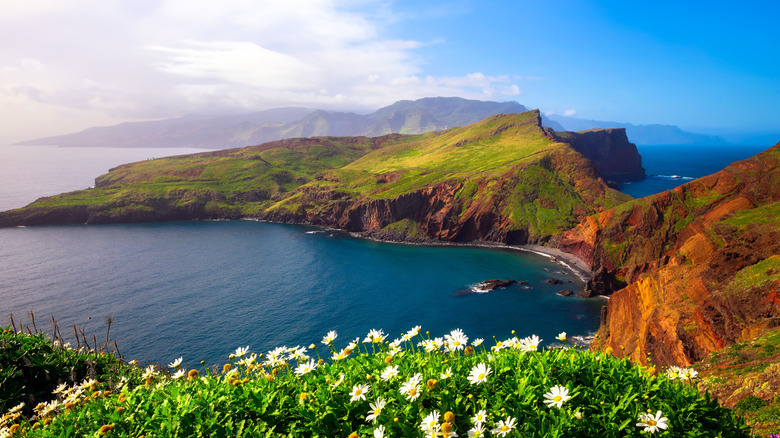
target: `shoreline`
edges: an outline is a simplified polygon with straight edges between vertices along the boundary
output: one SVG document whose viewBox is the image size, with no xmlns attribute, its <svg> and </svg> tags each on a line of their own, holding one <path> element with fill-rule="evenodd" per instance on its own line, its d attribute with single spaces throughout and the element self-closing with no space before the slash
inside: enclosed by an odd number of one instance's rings
<svg viewBox="0 0 780 438">
<path fill-rule="evenodd" d="M 380 242 L 413 245 L 474 247 L 486 248 L 505 249 L 534 253 L 541 256 L 546 257 L 570 271 L 586 284 L 595 276 L 586 263 L 575 256 L 558 249 L 535 244 L 515 245 L 509 245 L 497 242 L 482 241 L 478 242 L 446 242 L 425 238 L 412 238 L 394 233 L 376 232 L 351 232 L 333 228 L 308 225 L 331 230 L 345 232 L 355 237 Z"/>
<path fill-rule="evenodd" d="M 286 224 L 301 225 L 326 230 L 346 233 L 353 237 L 380 242 L 411 245 L 474 247 L 501 249 L 507 249 L 533 253 L 550 259 L 570 271 L 586 284 L 592 279 L 594 275 L 590 268 L 585 262 L 573 255 L 558 249 L 535 244 L 515 245 L 509 245 L 498 242 L 481 241 L 477 242 L 448 242 L 425 238 L 405 236 L 394 232 L 380 231 L 367 231 L 353 232 L 337 228 L 321 225 L 289 222 Z M 253 218 L 242 218 L 238 220 L 245 220 L 272 223 L 286 223 Z"/>
<path fill-rule="evenodd" d="M 582 279 L 586 283 L 594 277 L 593 273 L 584 261 L 569 253 L 564 252 L 557 248 L 553 248 L 540 245 L 530 244 L 519 246 L 505 246 L 509 248 L 516 248 L 523 251 L 533 252 L 550 258 L 554 261 L 566 267 Z"/>
</svg>

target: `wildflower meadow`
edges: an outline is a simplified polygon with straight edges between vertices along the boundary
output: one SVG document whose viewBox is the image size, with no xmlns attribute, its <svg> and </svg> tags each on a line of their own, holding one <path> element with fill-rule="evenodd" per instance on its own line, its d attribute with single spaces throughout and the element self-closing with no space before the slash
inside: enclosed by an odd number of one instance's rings
<svg viewBox="0 0 780 438">
<path fill-rule="evenodd" d="M 140 366 L 115 359 L 105 359 L 113 365 L 91 377 L 70 379 L 77 374 L 63 368 L 48 400 L 29 407 L 22 392 L 7 390 L 21 376 L 6 372 L 0 382 L 0 406 L 5 412 L 0 423 L 0 436 L 59 437 L 93 436 L 162 437 L 489 437 L 592 437 L 701 436 L 736 437 L 749 436 L 749 427 L 731 411 L 696 390 L 694 370 L 677 368 L 663 373 L 603 354 L 569 346 L 564 333 L 546 347 L 538 336 L 497 340 L 470 339 L 460 329 L 436 338 L 416 327 L 391 341 L 382 330 L 371 330 L 365 338 L 342 341 L 334 330 L 309 346 L 282 347 L 263 353 L 252 352 L 251 346 L 239 346 L 221 366 L 186 368 L 182 357 L 165 364 Z M 74 350 L 62 345 L 48 347 L 61 363 L 72 364 L 75 356 L 102 357 L 110 354 Z M 3 333 L 3 348 L 30 338 L 43 339 L 43 335 L 22 334 L 6 328 Z"/>
</svg>

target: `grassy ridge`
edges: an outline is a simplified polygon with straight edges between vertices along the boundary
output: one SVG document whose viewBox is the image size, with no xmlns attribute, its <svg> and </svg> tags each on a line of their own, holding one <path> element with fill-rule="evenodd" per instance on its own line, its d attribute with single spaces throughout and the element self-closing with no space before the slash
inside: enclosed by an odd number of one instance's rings
<svg viewBox="0 0 780 438">
<path fill-rule="evenodd" d="M 520 114 L 494 116 L 470 126 L 419 135 L 390 135 L 372 139 L 361 137 L 295 139 L 269 143 L 254 147 L 157 159 L 119 166 L 96 180 L 96 188 L 41 199 L 22 209 L 0 214 L 0 226 L 21 224 L 130 222 L 178 219 L 251 218 L 310 223 L 347 228 L 354 231 L 382 228 L 395 222 L 412 221 L 416 226 L 391 226 L 393 232 L 416 237 L 452 240 L 505 240 L 513 231 L 537 241 L 574 226 L 582 216 L 616 205 L 628 198 L 605 186 L 588 161 L 566 144 L 553 141 L 541 127 L 538 110 Z M 383 200 L 394 202 L 404 195 L 425 193 L 430 210 L 398 214 L 398 207 L 390 205 L 376 223 L 354 222 L 372 201 Z"/>
</svg>

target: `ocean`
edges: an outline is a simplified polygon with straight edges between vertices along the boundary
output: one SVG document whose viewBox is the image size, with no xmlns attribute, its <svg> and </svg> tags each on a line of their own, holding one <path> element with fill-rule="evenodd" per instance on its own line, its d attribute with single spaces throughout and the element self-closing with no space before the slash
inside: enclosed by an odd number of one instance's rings
<svg viewBox="0 0 780 438">
<path fill-rule="evenodd" d="M 514 329 L 519 337 L 537 334 L 550 344 L 560 331 L 585 338 L 597 329 L 603 298 L 583 299 L 556 295 L 563 289 L 579 290 L 583 282 L 573 272 L 541 255 L 510 249 L 418 246 L 373 242 L 334 230 L 248 221 L 190 222 L 88 226 L 62 226 L 0 229 L 0 314 L 29 322 L 28 312 L 34 312 L 38 327 L 48 331 L 50 315 L 56 318 L 66 336 L 72 323 L 101 338 L 105 337 L 105 318 L 116 318 L 110 332 L 126 359 L 163 364 L 183 355 L 187 364 L 226 362 L 228 355 L 241 345 L 259 353 L 276 347 L 316 344 L 331 329 L 340 333 L 336 345 L 342 347 L 372 329 L 382 329 L 392 339 L 419 324 L 433 336 L 441 336 L 458 327 L 473 338 L 506 339 Z M 0 147 L 0 211 L 25 205 L 38 197 L 86 187 L 100 174 L 123 162 L 195 151 L 185 150 L 31 147 Z M 668 189 L 692 178 L 717 171 L 733 160 L 745 158 L 766 148 L 739 149 L 651 146 L 640 148 L 648 174 L 660 176 L 621 187 L 632 196 Z M 485 293 L 473 293 L 475 283 L 494 278 L 528 282 Z M 551 286 L 545 280 L 558 277 L 564 284 Z"/>
<path fill-rule="evenodd" d="M 635 198 L 640 198 L 671 189 L 694 179 L 714 173 L 724 168 L 730 163 L 748 158 L 767 149 L 772 145 L 763 146 L 703 145 L 641 145 L 636 146 L 643 160 L 643 166 L 646 170 L 647 178 L 643 181 L 621 184 L 619 188 L 623 192 L 628 194 Z"/>
</svg>

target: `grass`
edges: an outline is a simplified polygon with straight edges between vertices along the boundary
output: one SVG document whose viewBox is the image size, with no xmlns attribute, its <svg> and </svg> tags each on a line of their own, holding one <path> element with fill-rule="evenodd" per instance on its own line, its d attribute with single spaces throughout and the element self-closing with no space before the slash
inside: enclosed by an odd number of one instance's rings
<svg viewBox="0 0 780 438">
<path fill-rule="evenodd" d="M 395 436 L 474 436 L 474 429 L 484 429 L 483 436 L 571 436 L 632 437 L 648 436 L 652 417 L 667 427 L 653 430 L 663 436 L 748 436 L 748 429 L 734 412 L 722 407 L 707 394 L 700 394 L 691 381 L 654 374 L 653 370 L 604 354 L 569 347 L 563 342 L 538 351 L 539 339 L 533 336 L 521 340 L 514 336 L 489 346 L 456 330 L 437 339 L 416 327 L 390 343 L 381 331 L 371 331 L 366 339 L 341 342 L 326 338 L 317 346 L 275 349 L 263 355 L 239 347 L 222 368 L 183 369 L 179 360 L 166 366 L 141 367 L 123 364 L 91 381 L 65 380 L 51 400 L 35 407 L 35 417 L 12 408 L 20 399 L 0 385 L 0 400 L 8 413 L 3 417 L 0 432 L 32 437 L 119 436 L 171 437 L 308 436 L 320 437 Z M 66 357 L 97 354 L 50 345 L 43 334 L 22 334 L 6 326 L 2 333 L 4 358 L 10 354 L 29 355 L 29 350 L 17 346 L 35 343 L 40 355 L 54 365 L 50 375 L 67 376 L 67 366 L 58 364 Z M 101 353 L 106 363 L 122 362 L 111 354 Z"/>
<path fill-rule="evenodd" d="M 700 390 L 708 391 L 719 398 L 726 406 L 733 407 L 739 414 L 744 416 L 749 424 L 754 427 L 754 436 L 769 436 L 769 434 L 780 434 L 780 399 L 777 395 L 780 391 L 780 327 L 766 331 L 763 335 L 749 341 L 735 344 L 715 352 L 696 366 L 702 378 L 699 384 Z"/>
<path fill-rule="evenodd" d="M 741 294 L 748 291 L 774 283 L 780 284 L 780 255 L 774 255 L 766 259 L 738 271 L 727 285 L 723 288 L 724 294 Z"/>
</svg>

